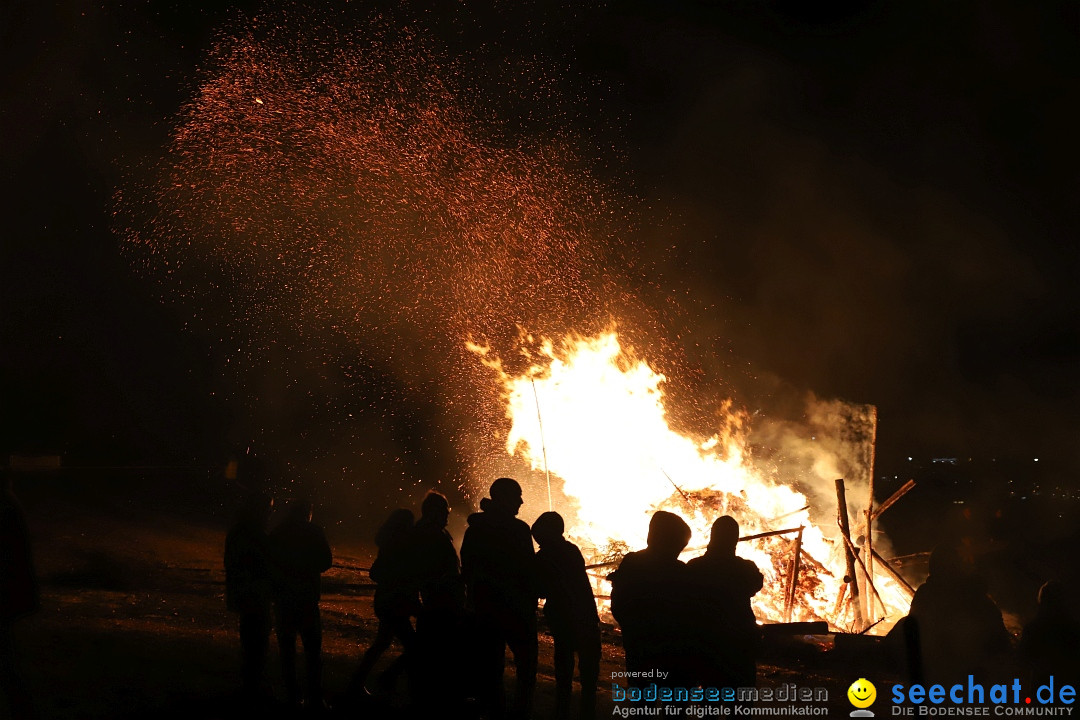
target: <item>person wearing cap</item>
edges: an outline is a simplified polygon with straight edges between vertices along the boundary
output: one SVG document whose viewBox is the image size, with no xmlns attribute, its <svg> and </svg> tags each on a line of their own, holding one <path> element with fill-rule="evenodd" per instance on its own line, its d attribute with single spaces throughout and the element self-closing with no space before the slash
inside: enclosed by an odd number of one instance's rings
<svg viewBox="0 0 1080 720">
<path fill-rule="evenodd" d="M 491 486 L 488 497 L 480 502 L 481 511 L 470 515 L 461 548 L 462 573 L 466 586 L 467 607 L 475 614 L 478 639 L 478 694 L 490 717 L 501 718 L 506 712 L 503 685 L 506 646 L 510 647 L 516 670 L 516 681 L 513 713 L 516 718 L 530 718 L 538 658 L 537 627 L 537 604 L 538 596 L 533 543 L 529 526 L 516 517 L 523 502 L 521 486 L 512 478 L 498 478 Z"/>
</svg>

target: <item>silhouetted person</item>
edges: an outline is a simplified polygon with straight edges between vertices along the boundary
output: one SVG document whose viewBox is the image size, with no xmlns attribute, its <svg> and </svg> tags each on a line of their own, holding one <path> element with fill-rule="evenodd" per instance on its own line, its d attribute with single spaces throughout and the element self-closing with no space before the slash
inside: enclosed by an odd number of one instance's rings
<svg viewBox="0 0 1080 720">
<path fill-rule="evenodd" d="M 33 718 L 34 712 L 30 695 L 17 669 L 13 628 L 18 619 L 37 610 L 39 606 L 39 595 L 28 528 L 23 509 L 14 496 L 10 469 L 2 468 L 0 473 L 0 689 L 9 708 L 12 719 Z"/>
<path fill-rule="evenodd" d="M 414 648 L 410 651 L 412 675 L 411 690 L 415 704 L 443 712 L 463 700 L 467 678 L 464 669 L 469 667 L 468 653 L 463 632 L 465 609 L 465 589 L 461 574 L 459 559 L 450 534 L 446 529 L 450 511 L 449 504 L 443 495 L 432 491 L 423 499 L 421 516 L 412 530 L 409 557 L 411 576 L 420 593 L 421 607 L 417 618 Z"/>
<path fill-rule="evenodd" d="M 703 664 L 696 682 L 704 687 L 753 687 L 756 682 L 756 655 L 760 634 L 750 600 L 763 586 L 763 575 L 752 561 L 737 556 L 735 552 L 739 537 L 739 525 L 733 517 L 723 516 L 713 523 L 708 547 L 705 554 L 688 562 L 687 566 L 699 623 Z"/>
<path fill-rule="evenodd" d="M 534 550 L 529 526 L 515 517 L 523 502 L 520 484 L 509 478 L 499 478 L 490 486 L 490 497 L 480 501 L 481 512 L 470 515 L 461 548 L 462 569 L 467 591 L 467 604 L 476 616 L 478 627 L 479 699 L 486 707 L 491 717 L 502 717 L 505 711 L 503 684 L 506 645 L 510 647 L 516 668 L 515 717 L 530 718 L 535 686 L 538 654 L 536 609 L 537 599 Z"/>
<path fill-rule="evenodd" d="M 1056 689 L 1066 684 L 1076 687 L 1080 684 L 1080 620 L 1077 616 L 1076 604 L 1066 585 L 1057 581 L 1049 581 L 1039 591 L 1037 616 L 1024 627 L 1019 647 L 1021 660 L 1032 686 L 1044 684 L 1053 675 Z"/>
<path fill-rule="evenodd" d="M 650 522 L 646 549 L 624 555 L 617 570 L 608 576 L 611 586 L 611 612 L 621 628 L 628 672 L 641 672 L 661 670 L 671 673 L 668 682 L 675 686 L 686 685 L 690 672 L 684 650 L 695 633 L 688 620 L 689 602 L 687 598 L 687 567 L 678 557 L 691 538 L 691 529 L 680 516 L 664 511 L 656 511 Z M 627 682 L 632 685 L 643 685 L 653 681 L 630 677 Z"/>
<path fill-rule="evenodd" d="M 422 608 L 419 624 L 446 619 L 459 619 L 465 604 L 465 587 L 462 579 L 459 559 L 450 534 L 446 529 L 450 511 L 446 496 L 431 491 L 424 499 L 421 509 L 421 517 L 414 526 L 410 544 L 410 557 L 411 571 L 420 593 Z"/>
<path fill-rule="evenodd" d="M 252 700 L 261 693 L 272 625 L 271 605 L 273 596 L 267 524 L 273 503 L 269 494 L 251 493 L 243 500 L 236 522 L 228 532 L 225 543 L 224 560 L 226 579 L 226 604 L 228 610 L 237 614 L 242 654 L 242 682 L 245 695 Z"/>
<path fill-rule="evenodd" d="M 332 553 L 321 527 L 311 522 L 312 508 L 310 501 L 294 500 L 287 505 L 285 518 L 269 535 L 275 574 L 276 631 L 287 697 L 290 704 L 297 704 L 300 696 L 296 672 L 296 639 L 298 634 L 303 642 L 307 683 L 305 697 L 307 704 L 316 710 L 322 706 L 321 670 L 321 649 L 322 635 L 319 605 L 321 594 L 321 574 L 332 566 Z"/>
<path fill-rule="evenodd" d="M 405 508 L 393 511 L 377 533 L 375 538 L 378 554 L 370 570 L 370 577 L 377 585 L 374 600 L 374 612 L 379 621 L 376 637 L 364 655 L 360 666 L 352 678 L 351 685 L 353 693 L 366 693 L 364 682 L 381 655 L 390 647 L 396 637 L 404 651 L 385 672 L 379 684 L 391 687 L 404 667 L 405 655 L 411 648 L 415 632 L 411 620 L 419 611 L 417 587 L 411 575 L 409 547 L 414 520 L 413 512 Z"/>
<path fill-rule="evenodd" d="M 575 654 L 578 658 L 581 685 L 580 712 L 582 718 L 594 718 L 596 709 L 596 688 L 599 676 L 601 645 L 598 614 L 592 587 L 587 574 L 583 557 L 578 547 L 563 537 L 564 520 L 557 512 L 545 512 L 539 516 L 532 526 L 532 533 L 540 547 L 536 555 L 540 593 L 545 599 L 544 616 L 554 639 L 554 665 L 556 684 L 556 703 L 553 717 L 560 720 L 570 717 L 570 710 Z"/>
<path fill-rule="evenodd" d="M 916 675 L 920 671 L 924 677 L 912 677 L 913 681 L 946 684 L 961 681 L 969 674 L 984 682 L 997 676 L 1010 649 L 1010 641 L 999 609 L 987 593 L 984 582 L 975 574 L 973 564 L 962 559 L 954 545 L 940 545 L 931 553 L 928 579 L 915 593 L 902 630 L 908 645 L 909 674 Z"/>
</svg>

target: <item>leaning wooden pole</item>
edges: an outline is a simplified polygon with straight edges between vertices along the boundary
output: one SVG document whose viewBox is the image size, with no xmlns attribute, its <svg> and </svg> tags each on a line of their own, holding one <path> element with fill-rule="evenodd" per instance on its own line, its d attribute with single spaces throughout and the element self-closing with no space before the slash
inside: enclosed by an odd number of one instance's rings
<svg viewBox="0 0 1080 720">
<path fill-rule="evenodd" d="M 859 594 L 858 579 L 856 573 L 855 558 L 851 539 L 846 499 L 846 491 L 843 478 L 835 480 L 838 506 L 838 523 L 845 542 L 846 568 L 846 577 L 850 585 L 850 595 L 853 609 L 855 614 L 856 630 L 861 630 L 865 624 L 864 614 Z"/>
<path fill-rule="evenodd" d="M 859 550 L 854 547 L 848 539 L 847 544 L 856 560 L 858 565 L 864 574 L 864 577 L 869 577 L 867 573 L 865 565 L 862 558 L 858 554 Z M 868 598 L 872 592 L 884 609 L 885 605 L 884 601 L 872 580 L 867 580 L 867 591 L 865 594 Z"/>
<path fill-rule="evenodd" d="M 915 590 L 905 578 L 892 566 L 890 562 L 883 558 L 876 550 L 872 550 L 872 554 L 878 566 L 884 569 L 905 591 L 909 595 L 909 599 L 914 596 Z"/>
<path fill-rule="evenodd" d="M 909 479 L 906 483 L 875 509 L 872 514 L 872 519 L 877 519 L 880 515 L 894 504 L 917 485 L 913 479 Z"/>
</svg>

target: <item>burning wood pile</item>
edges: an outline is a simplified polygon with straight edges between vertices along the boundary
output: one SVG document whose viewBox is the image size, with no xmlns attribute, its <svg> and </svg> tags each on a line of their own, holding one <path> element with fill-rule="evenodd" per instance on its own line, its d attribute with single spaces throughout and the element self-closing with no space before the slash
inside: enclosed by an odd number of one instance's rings
<svg viewBox="0 0 1080 720">
<path fill-rule="evenodd" d="M 666 379 L 621 346 L 614 330 L 594 338 L 568 337 L 558 346 L 547 340 L 528 358 L 535 363 L 525 373 L 511 377 L 484 347 L 470 346 L 499 376 L 511 426 L 506 443 L 508 454 L 524 459 L 541 478 L 548 477 L 548 492 L 535 495 L 551 502 L 551 482 L 563 481 L 558 509 L 568 518 L 567 535 L 581 547 L 591 565 L 596 594 L 604 611 L 610 590 L 605 576 L 627 552 L 644 547 L 649 515 L 660 509 L 677 513 L 690 525 L 693 534 L 683 560 L 703 552 L 713 520 L 725 514 L 736 518 L 742 530 L 738 554 L 754 561 L 765 576 L 765 587 L 753 600 L 755 614 L 761 622 L 826 622 L 831 629 L 849 632 L 884 632 L 908 611 L 913 590 L 874 546 L 874 523 L 880 515 L 914 485 L 910 482 L 879 506 L 854 512 L 856 532 L 851 531 L 847 496 L 853 485 L 835 480 L 838 508 L 836 528 L 820 520 L 828 514 L 814 511 L 808 497 L 752 461 L 744 436 L 723 431 L 701 440 L 682 435 L 669 427 L 661 385 Z M 858 485 L 859 498 L 873 498 L 872 481 Z M 830 483 L 818 476 L 816 496 Z"/>
</svg>

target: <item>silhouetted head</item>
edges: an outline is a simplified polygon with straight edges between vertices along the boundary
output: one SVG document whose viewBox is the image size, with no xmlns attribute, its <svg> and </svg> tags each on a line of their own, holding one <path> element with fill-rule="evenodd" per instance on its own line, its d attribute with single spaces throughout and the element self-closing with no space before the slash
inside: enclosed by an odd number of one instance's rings
<svg viewBox="0 0 1080 720">
<path fill-rule="evenodd" d="M 541 514 L 533 524 L 531 529 L 533 536 L 541 547 L 561 539 L 564 531 L 564 521 L 562 517 L 559 513 L 553 511 L 549 511 Z"/>
<path fill-rule="evenodd" d="M 441 528 L 445 528 L 447 524 L 450 510 L 448 502 L 445 496 L 437 492 L 432 491 L 427 494 L 422 503 L 421 508 L 421 518 L 434 524 Z"/>
<path fill-rule="evenodd" d="M 503 477 L 495 480 L 492 484 L 489 491 L 491 505 L 500 510 L 516 516 L 523 502 L 521 487 L 517 481 L 511 478 Z"/>
<path fill-rule="evenodd" d="M 647 543 L 648 547 L 661 553 L 676 558 L 687 545 L 691 536 L 691 530 L 687 523 L 678 515 L 665 511 L 656 511 L 650 522 Z"/>
<path fill-rule="evenodd" d="M 303 497 L 299 497 L 288 500 L 285 506 L 285 515 L 287 520 L 298 522 L 310 522 L 313 514 L 313 503 L 308 499 Z"/>
<path fill-rule="evenodd" d="M 404 539 L 414 524 L 414 515 L 411 510 L 400 508 L 392 512 L 376 534 L 375 541 L 376 545 L 381 548 Z"/>
<path fill-rule="evenodd" d="M 928 565 L 929 577 L 941 581 L 966 575 L 968 571 L 955 545 L 951 543 L 943 543 L 934 548 L 930 556 Z"/>
<path fill-rule="evenodd" d="M 707 552 L 713 553 L 734 554 L 740 533 L 738 522 L 732 517 L 726 515 L 719 518 L 713 523 Z"/>
</svg>

